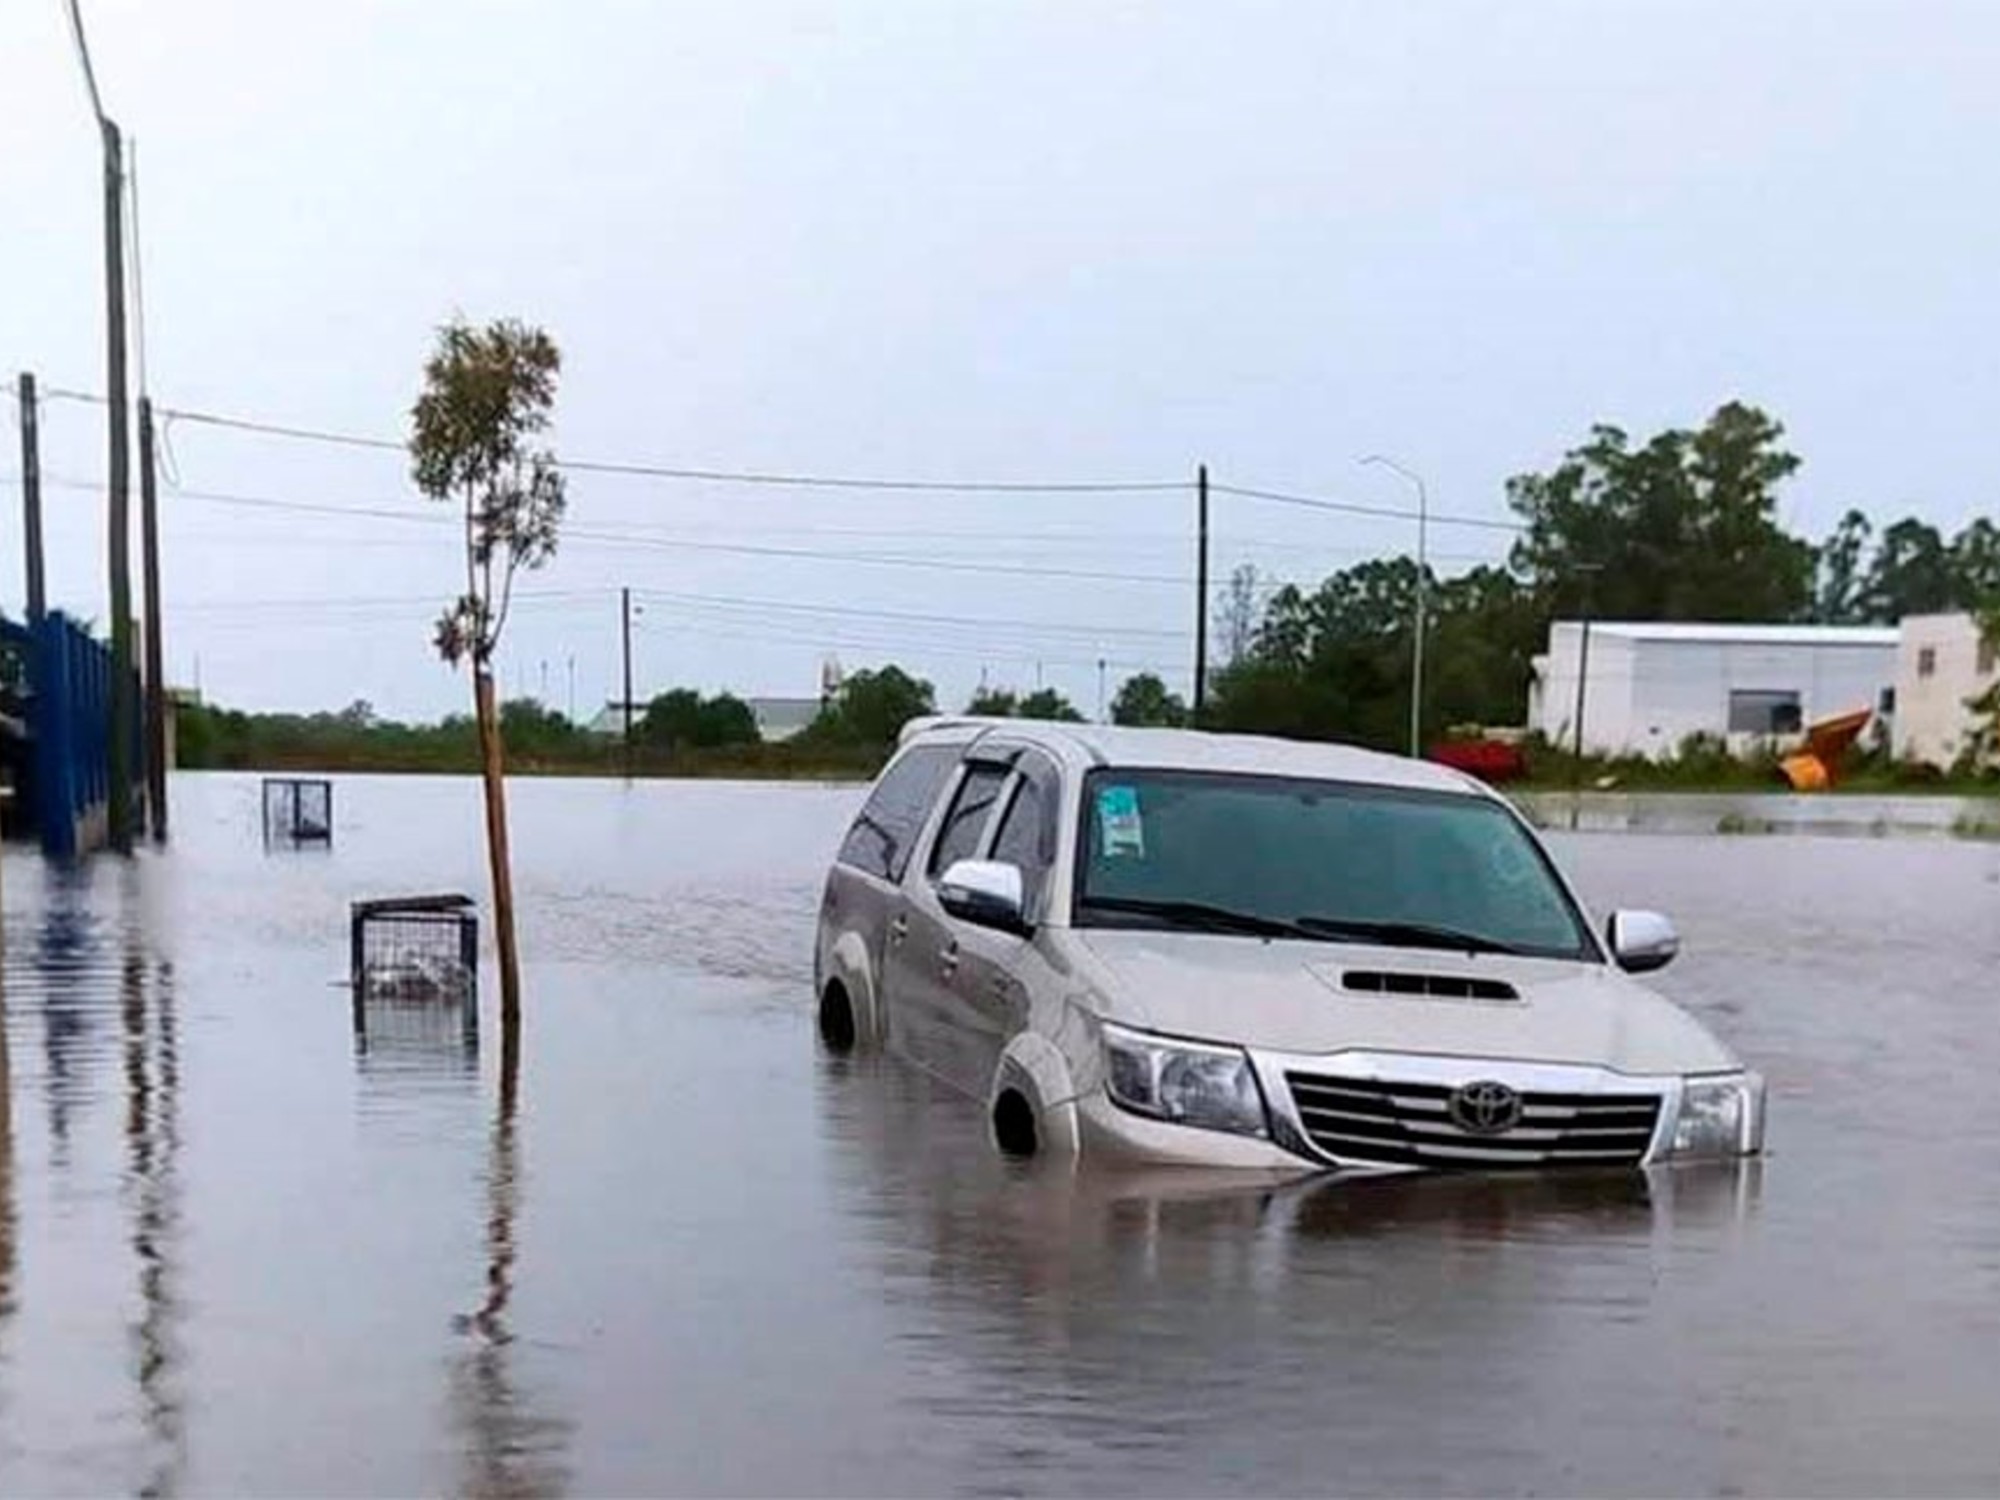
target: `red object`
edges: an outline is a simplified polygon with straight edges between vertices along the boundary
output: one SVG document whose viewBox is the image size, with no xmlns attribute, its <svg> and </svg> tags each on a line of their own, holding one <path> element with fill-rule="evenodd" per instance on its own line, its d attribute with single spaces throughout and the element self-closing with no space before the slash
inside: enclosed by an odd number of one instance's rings
<svg viewBox="0 0 2000 1500">
<path fill-rule="evenodd" d="M 1494 740 L 1449 740 L 1435 745 L 1428 751 L 1428 758 L 1434 762 L 1469 774 L 1489 783 L 1501 783 L 1517 779 L 1526 774 L 1526 760 L 1518 746 Z"/>
</svg>

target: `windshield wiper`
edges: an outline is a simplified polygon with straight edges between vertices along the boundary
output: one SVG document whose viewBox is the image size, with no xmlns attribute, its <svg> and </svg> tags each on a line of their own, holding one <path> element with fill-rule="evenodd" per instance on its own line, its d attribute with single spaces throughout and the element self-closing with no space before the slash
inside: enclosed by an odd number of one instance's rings
<svg viewBox="0 0 2000 1500">
<path fill-rule="evenodd" d="M 1085 896 L 1081 903 L 1083 908 L 1155 917 L 1171 924 L 1197 927 L 1209 930 L 1275 937 L 1316 937 L 1301 925 L 1230 908 L 1196 901 L 1094 896 Z"/>
<path fill-rule="evenodd" d="M 1459 952 L 1522 955 L 1531 951 L 1498 939 L 1444 925 L 1402 921 L 1380 921 L 1320 917 L 1307 915 L 1297 918 L 1296 927 L 1316 935 L 1376 943 L 1387 946 L 1430 948 Z"/>
</svg>

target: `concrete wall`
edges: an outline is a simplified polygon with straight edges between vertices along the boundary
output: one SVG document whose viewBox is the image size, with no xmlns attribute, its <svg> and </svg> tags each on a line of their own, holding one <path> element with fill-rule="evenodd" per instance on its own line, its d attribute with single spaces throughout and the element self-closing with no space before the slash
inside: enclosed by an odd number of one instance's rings
<svg viewBox="0 0 2000 1500">
<path fill-rule="evenodd" d="M 1896 675 L 1897 708 L 1892 748 L 1898 756 L 1948 768 L 1965 749 L 1975 718 L 1964 704 L 1993 684 L 1996 674 L 1993 656 L 1982 647 L 1979 629 L 1970 615 L 1908 616 L 1902 623 Z"/>
<path fill-rule="evenodd" d="M 1590 635 L 1584 708 L 1584 745 L 1587 751 L 1623 744 L 1632 714 L 1634 659 L 1631 640 L 1594 627 Z M 1535 659 L 1537 677 L 1530 690 L 1528 726 L 1567 750 L 1574 742 L 1582 632 L 1579 622 L 1556 622 L 1551 625 L 1549 651 Z"/>
</svg>

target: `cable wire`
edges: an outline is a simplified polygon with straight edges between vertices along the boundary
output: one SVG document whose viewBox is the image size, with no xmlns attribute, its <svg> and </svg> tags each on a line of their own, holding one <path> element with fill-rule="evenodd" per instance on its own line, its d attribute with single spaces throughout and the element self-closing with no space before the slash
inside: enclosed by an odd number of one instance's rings
<svg viewBox="0 0 2000 1500">
<path fill-rule="evenodd" d="M 1006 481 L 909 479 L 713 469 L 594 460 L 558 459 L 555 467 L 570 472 L 759 486 L 932 493 L 1070 494 L 1172 492 L 1190 489 L 1188 481 Z M 402 442 L 175 408 L 169 413 L 192 423 L 271 436 L 383 451 L 407 451 Z"/>
<path fill-rule="evenodd" d="M 1212 482 L 1210 492 L 1324 511 L 1414 522 L 1419 519 L 1418 511 L 1369 505 Z M 1425 517 L 1430 523 L 1500 531 L 1516 534 L 1524 534 L 1527 528 L 1518 523 L 1490 518 L 1463 516 L 1432 511 Z"/>
<path fill-rule="evenodd" d="M 79 0 L 68 0 L 67 8 L 75 47 L 85 80 L 93 112 L 101 126 L 105 120 L 105 114 L 94 72 L 81 14 Z"/>
</svg>

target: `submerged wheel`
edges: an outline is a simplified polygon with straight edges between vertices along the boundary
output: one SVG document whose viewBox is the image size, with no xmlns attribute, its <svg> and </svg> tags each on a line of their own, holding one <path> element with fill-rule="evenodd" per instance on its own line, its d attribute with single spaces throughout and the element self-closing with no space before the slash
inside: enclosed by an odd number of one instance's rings
<svg viewBox="0 0 2000 1500">
<path fill-rule="evenodd" d="M 1038 1125 L 1033 1107 L 1024 1095 L 1014 1088 L 1002 1090 L 995 1101 L 992 1114 L 992 1126 L 995 1143 L 1003 1154 L 1016 1158 L 1028 1158 L 1035 1155 L 1039 1146 Z"/>
<path fill-rule="evenodd" d="M 853 1051 L 857 1042 L 857 1029 L 852 1002 L 844 986 L 835 980 L 827 985 L 822 995 L 818 1012 L 818 1031 L 822 1042 L 829 1051 L 843 1054 Z"/>
</svg>

